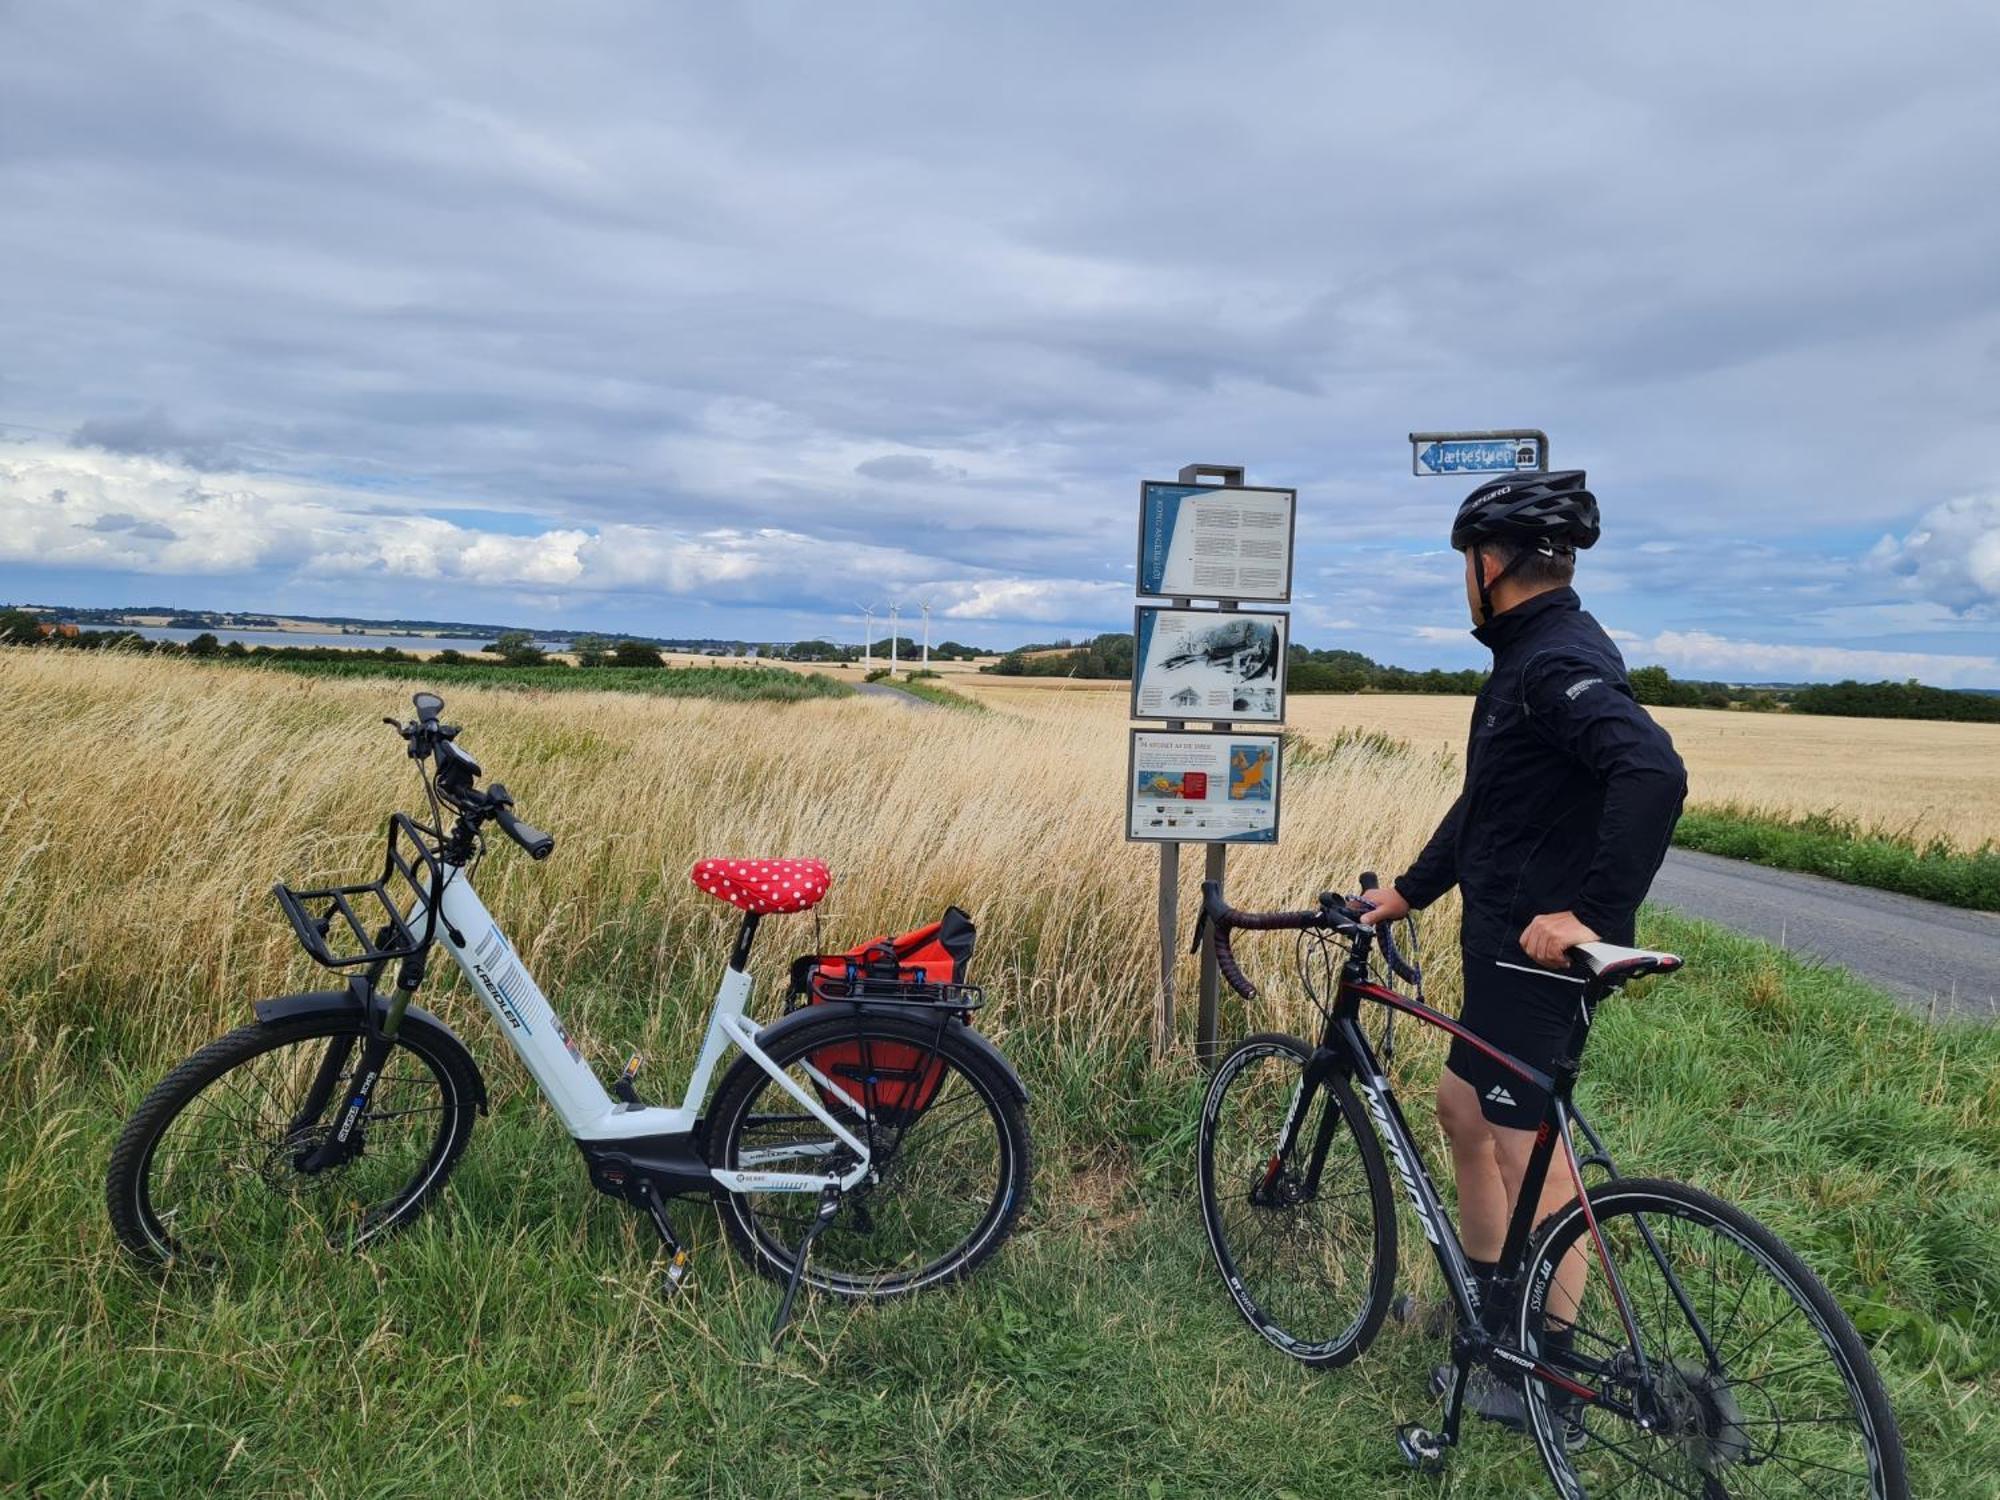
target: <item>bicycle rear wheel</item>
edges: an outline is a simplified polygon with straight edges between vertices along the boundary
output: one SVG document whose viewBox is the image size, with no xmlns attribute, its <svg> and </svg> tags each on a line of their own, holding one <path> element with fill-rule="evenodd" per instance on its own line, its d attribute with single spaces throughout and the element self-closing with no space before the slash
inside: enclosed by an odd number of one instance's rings
<svg viewBox="0 0 2000 1500">
<path fill-rule="evenodd" d="M 1344 1365 L 1366 1349 L 1379 1331 L 1391 1298 L 1396 1263 L 1396 1222 L 1387 1173 L 1377 1136 L 1345 1078 L 1331 1073 L 1302 1095 L 1311 1048 L 1302 1039 L 1282 1034 L 1257 1034 L 1242 1042 L 1219 1064 L 1204 1101 L 1198 1145 L 1198 1175 L 1204 1220 L 1216 1264 L 1240 1313 L 1262 1337 L 1290 1356 L 1310 1366 Z M 1295 1109 L 1300 1114 L 1295 1146 L 1287 1153 L 1279 1148 Z"/>
<path fill-rule="evenodd" d="M 1909 1492 L 1899 1434 L 1879 1377 L 1852 1325 L 1820 1282 L 1782 1241 L 1739 1209 L 1698 1190 L 1673 1182 L 1623 1179 L 1591 1191 L 1590 1204 L 1609 1259 L 1625 1288 L 1647 1368 L 1641 1371 L 1601 1266 L 1593 1257 L 1575 1307 L 1553 1279 L 1567 1255 L 1590 1255 L 1589 1224 L 1575 1201 L 1546 1220 L 1527 1260 L 1519 1326 L 1523 1348 L 1545 1350 L 1549 1329 L 1572 1320 L 1574 1356 L 1545 1355 L 1581 1384 L 1626 1403 L 1648 1419 L 1650 1431 L 1594 1405 L 1565 1405 L 1561 1394 L 1539 1381 L 1526 1382 L 1529 1422 L 1556 1486 L 1565 1497 L 1616 1495 L 1622 1500 L 1748 1495 L 1819 1500 L 1905 1500 Z"/>
<path fill-rule="evenodd" d="M 814 1243 L 801 1281 L 818 1290 L 851 1297 L 890 1297 L 962 1278 L 987 1259 L 1010 1234 L 1029 1197 L 1033 1151 L 1024 1106 L 1014 1083 L 953 1021 L 944 1025 L 887 1012 L 869 1012 L 799 1027 L 767 1052 L 788 1077 L 870 1147 L 874 1174 L 843 1196 L 838 1212 Z M 708 1126 L 711 1162 L 718 1168 L 836 1174 L 854 1166 L 854 1153 L 746 1056 L 733 1067 L 719 1089 Z M 721 1208 L 733 1244 L 760 1272 L 785 1281 L 820 1201 L 812 1193 L 733 1193 Z M 830 1076 L 844 1092 L 833 1096 L 824 1085 Z"/>
<path fill-rule="evenodd" d="M 362 1147 L 352 1159 L 327 1171 L 305 1171 L 314 1150 L 327 1139 L 367 1037 L 360 1015 L 321 1013 L 279 1023 L 245 1025 L 200 1049 L 155 1086 L 125 1125 L 109 1159 L 106 1188 L 110 1221 L 123 1246 L 139 1260 L 225 1267 L 239 1257 L 255 1258 L 301 1234 L 341 1249 L 354 1248 L 413 1219 L 447 1178 L 470 1133 L 480 1096 L 474 1065 L 454 1040 L 408 1018 L 357 1123 Z"/>
</svg>

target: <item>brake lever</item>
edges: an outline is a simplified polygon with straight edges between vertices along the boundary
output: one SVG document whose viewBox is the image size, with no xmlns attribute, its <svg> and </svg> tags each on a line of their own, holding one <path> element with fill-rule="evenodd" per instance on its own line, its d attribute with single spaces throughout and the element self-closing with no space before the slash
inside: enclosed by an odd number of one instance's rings
<svg viewBox="0 0 2000 1500">
<path fill-rule="evenodd" d="M 1197 920 L 1195 924 L 1193 940 L 1189 950 L 1190 955 L 1200 953 L 1208 919 L 1208 913 L 1205 906 L 1197 915 Z"/>
</svg>

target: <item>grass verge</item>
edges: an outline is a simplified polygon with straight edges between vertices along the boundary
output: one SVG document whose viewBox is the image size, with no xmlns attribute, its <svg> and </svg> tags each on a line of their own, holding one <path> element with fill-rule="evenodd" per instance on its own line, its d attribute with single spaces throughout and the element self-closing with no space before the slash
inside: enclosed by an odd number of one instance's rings
<svg viewBox="0 0 2000 1500">
<path fill-rule="evenodd" d="M 1830 812 L 1783 817 L 1731 804 L 1716 807 L 1691 807 L 1682 815 L 1673 842 L 1690 849 L 1896 892 L 1973 910 L 2000 911 L 2000 848 L 1989 844 L 1968 852 L 1940 839 L 1924 843 L 1893 833 L 1867 829 L 1856 821 Z"/>
<path fill-rule="evenodd" d="M 1280 1358 L 1236 1320 L 1208 1262 L 1190 1178 L 1200 1074 L 1183 1062 L 1149 1069 L 1133 1051 L 1061 1045 L 1027 1030 L 1004 1039 L 1029 1084 L 1044 1173 L 1018 1239 L 966 1287 L 873 1308 L 810 1299 L 793 1342 L 775 1356 L 762 1347 L 778 1289 L 742 1271 L 709 1211 L 678 1210 L 697 1245 L 692 1293 L 661 1301 L 655 1247 L 639 1216 L 590 1191 L 554 1119 L 454 986 L 435 999 L 482 1057 L 496 1100 L 440 1205 L 410 1232 L 350 1259 L 295 1245 L 222 1281 L 136 1272 L 111 1247 L 97 1184 L 117 1121 L 172 1058 L 113 1056 L 99 1033 L 47 1026 L 48 1009 L 25 1005 L 0 1075 L 0 1491 L 28 1494 L 240 1495 L 803 1494 L 1488 1497 L 1546 1492 L 1530 1445 L 1476 1423 L 1443 1481 L 1406 1472 L 1393 1454 L 1393 1424 L 1426 1416 L 1425 1372 L 1442 1346 L 1394 1324 L 1356 1366 L 1312 1374 Z M 1739 1201 L 1790 1240 L 1867 1330 L 1911 1450 L 1913 1494 L 1989 1495 L 2000 1439 L 2000 1030 L 1921 1024 L 1848 977 L 1698 924 L 1654 914 L 1642 935 L 1690 957 L 1687 974 L 1603 1011 L 1582 1096 L 1626 1171 L 1683 1177 Z M 570 1008 L 666 1057 L 691 1051 L 696 984 L 663 1001 L 629 973 L 605 971 Z M 1436 1057 L 1406 1044 L 1400 1060 L 1413 1103 L 1434 1075 Z M 1434 1291 L 1415 1226 L 1405 1225 L 1404 1286 Z M 1277 979 L 1283 954 L 1243 949 Z M 1234 1030 L 1269 1024 L 1262 1013 L 1230 1017 Z"/>
<path fill-rule="evenodd" d="M 987 707 L 956 691 L 936 679 L 934 674 L 930 678 L 911 673 L 905 680 L 891 684 L 899 690 L 943 708 L 983 715 L 990 711 Z"/>
</svg>

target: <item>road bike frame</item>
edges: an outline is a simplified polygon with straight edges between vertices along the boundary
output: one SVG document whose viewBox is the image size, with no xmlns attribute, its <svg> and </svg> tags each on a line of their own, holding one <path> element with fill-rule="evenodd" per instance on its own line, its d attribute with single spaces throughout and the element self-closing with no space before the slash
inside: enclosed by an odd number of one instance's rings
<svg viewBox="0 0 2000 1500">
<path fill-rule="evenodd" d="M 1384 935 L 1348 921 L 1344 923 L 1351 945 L 1320 1038 L 1290 1103 L 1264 1186 L 1275 1185 L 1287 1162 L 1296 1160 L 1312 1094 L 1335 1072 L 1351 1080 L 1361 1094 L 1442 1273 L 1458 1314 L 1452 1348 L 1454 1372 L 1443 1429 L 1436 1434 L 1409 1423 L 1400 1434 L 1407 1458 L 1419 1464 L 1436 1461 L 1458 1438 L 1469 1374 L 1476 1361 L 1510 1382 L 1531 1378 L 1647 1429 L 1651 1414 L 1574 1378 L 1573 1373 L 1608 1374 L 1607 1364 L 1570 1353 L 1567 1374 L 1509 1339 L 1504 1324 L 1526 1294 L 1530 1310 L 1544 1309 L 1553 1281 L 1552 1267 L 1524 1290 L 1519 1283 L 1548 1173 L 1559 1150 L 1581 1207 L 1596 1261 L 1614 1300 L 1641 1394 L 1652 1387 L 1648 1362 L 1626 1288 L 1604 1242 L 1582 1176 L 1586 1162 L 1617 1175 L 1599 1137 L 1574 1106 L 1573 1094 L 1595 1007 L 1616 985 L 1572 975 L 1549 975 L 1578 986 L 1576 1014 L 1559 1062 L 1547 1073 L 1498 1048 L 1416 997 L 1407 996 L 1372 980 L 1368 954 L 1379 939 L 1392 966 L 1414 980 L 1417 972 L 1402 964 Z M 1460 1239 L 1360 1018 L 1364 1000 L 1438 1029 L 1476 1049 L 1527 1084 L 1546 1092 L 1549 1102 L 1540 1122 L 1488 1295 L 1483 1299 Z M 1646 1224 L 1639 1231 L 1709 1358 L 1716 1356 L 1710 1336 Z M 1335 1116 L 1323 1113 L 1319 1138 L 1312 1143 L 1302 1190 L 1309 1201 L 1316 1194 L 1335 1127 Z M 1284 926 L 1331 927 L 1332 921 L 1310 912 L 1285 920 Z M 1230 956 L 1224 966 L 1234 986 L 1251 998 L 1255 993 Z M 1569 1132 L 1573 1122 L 1590 1143 L 1592 1155 L 1580 1159 Z M 1281 925 L 1260 918 L 1255 926 Z"/>
<path fill-rule="evenodd" d="M 759 917 L 745 913 L 729 963 L 718 986 L 699 1053 L 679 1107 L 648 1106 L 615 1100 L 594 1075 L 555 1010 L 473 888 L 466 871 L 458 867 L 444 877 L 436 906 L 445 946 L 571 1134 L 590 1155 L 593 1145 L 681 1138 L 690 1142 L 716 1067 L 731 1047 L 737 1048 L 859 1159 L 842 1174 L 816 1174 L 707 1167 L 714 1184 L 729 1192 L 819 1193 L 833 1186 L 845 1192 L 864 1180 L 870 1169 L 870 1149 L 758 1047 L 756 1025 L 746 1014 L 753 983 L 746 966 Z M 808 1062 L 802 1066 L 817 1086 L 846 1101 L 859 1119 L 868 1113 L 843 1085 Z M 810 1148 L 788 1145 L 781 1154 L 795 1158 Z"/>
</svg>

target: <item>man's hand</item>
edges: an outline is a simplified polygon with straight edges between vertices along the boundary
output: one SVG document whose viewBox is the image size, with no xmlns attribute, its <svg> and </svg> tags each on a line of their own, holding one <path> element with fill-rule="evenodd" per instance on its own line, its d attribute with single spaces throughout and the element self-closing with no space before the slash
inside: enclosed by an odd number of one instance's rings
<svg viewBox="0 0 2000 1500">
<path fill-rule="evenodd" d="M 1577 945 L 1599 940 L 1599 935 L 1569 911 L 1537 916 L 1521 934 L 1520 945 L 1525 953 L 1538 964 L 1557 971 L 1569 968 L 1567 950 Z"/>
<path fill-rule="evenodd" d="M 1362 895 L 1359 900 L 1371 904 L 1358 916 L 1361 924 L 1371 926 L 1385 922 L 1392 922 L 1408 916 L 1411 910 L 1409 902 L 1393 887 L 1379 887 Z"/>
</svg>

